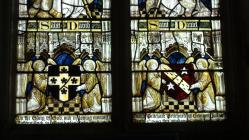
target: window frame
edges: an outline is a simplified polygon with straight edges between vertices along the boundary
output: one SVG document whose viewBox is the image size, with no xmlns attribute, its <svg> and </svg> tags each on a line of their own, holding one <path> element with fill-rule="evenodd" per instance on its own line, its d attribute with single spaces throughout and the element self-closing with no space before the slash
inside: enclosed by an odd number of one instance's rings
<svg viewBox="0 0 249 140">
<path fill-rule="evenodd" d="M 220 18 L 214 18 L 216 19 L 220 19 L 221 23 L 221 30 L 222 36 L 221 34 L 222 43 L 224 71 L 225 79 L 225 83 L 226 93 L 225 93 L 227 109 L 226 114 L 227 119 L 223 121 L 210 121 L 200 122 L 202 121 L 194 122 L 181 122 L 159 123 L 154 123 L 156 124 L 150 123 L 132 123 L 132 120 L 128 125 L 128 127 L 133 129 L 130 129 L 131 132 L 139 130 L 144 130 L 144 129 L 153 131 L 154 132 L 163 132 L 166 130 L 172 132 L 176 132 L 183 131 L 187 133 L 190 132 L 198 131 L 199 128 L 202 128 L 201 131 L 207 131 L 211 129 L 216 130 L 218 130 L 224 128 L 224 127 L 228 129 L 230 125 L 232 125 L 234 116 L 233 112 L 230 111 L 237 105 L 233 104 L 233 99 L 235 95 L 232 94 L 237 92 L 236 91 L 231 85 L 237 84 L 228 79 L 233 76 L 231 74 L 235 72 L 235 70 L 228 65 L 231 63 L 236 64 L 236 61 L 231 58 L 236 57 L 233 49 L 234 49 L 232 44 L 234 44 L 233 40 L 229 39 L 233 36 L 229 35 L 229 33 L 232 25 L 230 21 L 232 19 L 228 16 L 235 14 L 233 13 L 229 13 L 229 7 L 231 3 L 231 1 L 227 1 L 221 0 L 220 7 Z M 132 96 L 133 95 L 129 94 L 129 113 L 132 114 L 131 109 L 132 109 L 131 104 L 131 100 Z M 210 17 L 209 17 L 203 19 L 207 19 L 212 20 L 212 18 Z M 130 83 L 128 90 L 132 88 Z M 197 18 L 185 18 L 188 19 L 199 19 Z M 130 119 L 131 121 L 132 117 L 130 114 Z M 130 75 L 129 79 L 132 80 Z M 233 124 L 235 126 L 238 124 Z M 178 18 L 181 19 L 185 19 L 183 18 Z M 205 125 L 205 127 L 202 126 Z M 130 91 L 131 94 L 131 89 Z"/>
<path fill-rule="evenodd" d="M 197 135 L 197 137 L 211 132 L 210 137 L 212 137 L 216 134 L 221 134 L 225 136 L 240 134 L 238 133 L 230 134 L 235 129 L 241 129 L 244 135 L 244 128 L 248 126 L 249 106 L 245 99 L 249 99 L 249 95 L 242 95 L 249 91 L 247 84 L 242 84 L 238 80 L 246 81 L 246 78 L 242 78 L 244 73 L 249 66 L 246 62 L 245 56 L 240 55 L 240 49 L 244 50 L 241 46 L 247 44 L 246 36 L 239 35 L 241 31 L 249 31 L 248 28 L 244 29 L 239 22 L 243 21 L 242 17 L 247 17 L 246 11 L 240 9 L 245 2 L 241 2 L 229 0 L 221 0 L 221 25 L 223 53 L 223 58 L 225 78 L 227 110 L 227 120 L 220 122 L 195 122 L 173 123 L 151 124 L 140 124 L 132 123 L 131 100 L 131 89 L 130 34 L 130 25 L 129 0 L 118 1 L 112 0 L 111 12 L 112 48 L 112 61 L 113 91 L 113 102 L 112 123 L 102 124 L 66 124 L 44 125 L 16 125 L 14 122 L 15 102 L 14 97 L 15 93 L 16 59 L 17 23 L 17 14 L 18 0 L 5 1 L 4 8 L 7 12 L 3 13 L 3 20 L 2 24 L 4 36 L 1 47 L 1 78 L 2 100 L 0 104 L 4 108 L 1 123 L 5 127 L 7 137 L 19 136 L 23 134 L 35 134 L 44 136 L 40 134 L 59 135 L 63 134 L 61 137 L 68 135 L 86 135 L 87 137 L 94 136 L 94 138 L 110 138 L 113 136 L 120 136 L 125 135 L 129 137 L 136 136 L 159 136 L 173 138 L 178 138 L 184 135 L 188 137 Z M 238 6 L 233 9 L 233 5 L 240 5 Z M 241 17 L 237 17 L 238 13 Z"/>
</svg>

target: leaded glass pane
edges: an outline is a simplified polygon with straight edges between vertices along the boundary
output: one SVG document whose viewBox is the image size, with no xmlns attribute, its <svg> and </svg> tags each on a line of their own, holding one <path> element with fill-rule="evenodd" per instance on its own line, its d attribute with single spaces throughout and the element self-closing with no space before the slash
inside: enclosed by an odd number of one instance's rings
<svg viewBox="0 0 249 140">
<path fill-rule="evenodd" d="M 170 122 L 208 121 L 225 120 L 226 103 L 225 99 L 225 85 L 223 67 L 221 37 L 221 27 L 219 17 L 219 1 L 215 0 L 137 0 L 130 0 L 131 14 L 131 51 L 132 73 L 132 102 L 133 122 L 151 123 Z"/>
<path fill-rule="evenodd" d="M 130 13 L 131 17 L 155 17 L 159 18 L 176 17 L 210 17 L 210 16 L 214 17 L 219 16 L 219 0 L 130 0 Z"/>
<path fill-rule="evenodd" d="M 111 33 L 110 10 L 110 0 L 19 0 L 18 40 L 17 49 L 16 103 L 16 124 L 42 124 L 75 123 L 96 123 L 111 122 L 112 102 L 112 86 L 111 63 Z"/>
</svg>

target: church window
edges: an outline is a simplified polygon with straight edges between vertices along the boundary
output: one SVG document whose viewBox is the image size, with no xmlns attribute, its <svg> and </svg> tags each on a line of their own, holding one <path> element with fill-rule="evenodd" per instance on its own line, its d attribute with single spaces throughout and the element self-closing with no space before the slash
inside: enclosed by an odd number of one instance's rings
<svg viewBox="0 0 249 140">
<path fill-rule="evenodd" d="M 18 21 L 18 38 L 16 58 L 17 62 L 16 73 L 16 115 L 15 120 L 16 124 L 63 124 L 67 123 L 71 124 L 88 123 L 106 123 L 111 122 L 112 104 L 112 86 L 111 63 L 111 13 L 110 15 L 111 4 L 110 0 L 19 0 Z"/>
<path fill-rule="evenodd" d="M 224 74 L 223 68 L 221 34 L 221 25 L 219 8 L 220 0 L 130 0 L 131 32 L 131 39 L 132 85 L 132 114 L 133 122 L 140 123 L 156 123 L 179 122 L 208 121 L 218 121 L 226 119 L 226 106 Z"/>
</svg>

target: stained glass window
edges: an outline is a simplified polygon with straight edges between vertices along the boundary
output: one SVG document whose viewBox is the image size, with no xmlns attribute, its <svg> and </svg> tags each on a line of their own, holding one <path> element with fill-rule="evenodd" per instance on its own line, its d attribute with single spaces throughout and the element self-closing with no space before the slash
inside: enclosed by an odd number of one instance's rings
<svg viewBox="0 0 249 140">
<path fill-rule="evenodd" d="M 203 121 L 220 121 L 226 118 L 225 113 L 226 109 L 224 76 L 222 55 L 221 32 L 221 26 L 219 8 L 220 0 L 130 0 L 131 32 L 131 51 L 132 73 L 132 108 L 133 122 L 148 123 L 182 122 Z"/>
<path fill-rule="evenodd" d="M 110 0 L 19 0 L 18 39 L 16 59 L 17 59 L 16 90 L 16 118 L 15 122 L 18 124 L 38 124 L 93 123 L 104 123 L 111 122 L 112 102 L 112 88 L 111 65 L 111 43 Z"/>
</svg>

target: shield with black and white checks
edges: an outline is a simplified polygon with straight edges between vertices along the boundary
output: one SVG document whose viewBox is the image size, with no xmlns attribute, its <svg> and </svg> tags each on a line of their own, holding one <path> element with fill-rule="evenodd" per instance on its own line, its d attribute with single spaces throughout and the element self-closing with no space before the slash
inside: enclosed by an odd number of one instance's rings
<svg viewBox="0 0 249 140">
<path fill-rule="evenodd" d="M 69 66 L 65 66 L 54 65 L 50 66 L 49 65 L 48 74 L 48 87 L 49 93 L 51 93 L 54 98 L 64 102 L 68 101 L 76 97 L 77 93 L 76 90 L 77 86 L 79 86 L 81 82 L 80 81 L 80 76 L 81 74 L 79 66 L 73 65 Z"/>
</svg>

